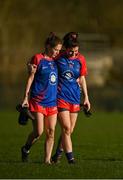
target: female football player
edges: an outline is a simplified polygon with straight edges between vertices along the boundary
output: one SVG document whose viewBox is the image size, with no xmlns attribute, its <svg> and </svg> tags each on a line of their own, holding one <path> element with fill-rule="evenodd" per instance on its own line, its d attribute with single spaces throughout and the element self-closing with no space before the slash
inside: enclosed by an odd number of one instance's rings
<svg viewBox="0 0 123 180">
<path fill-rule="evenodd" d="M 63 44 L 65 49 L 65 52 L 60 56 L 56 62 L 57 64 L 59 74 L 58 89 L 58 95 L 57 104 L 59 113 L 58 113 L 60 125 L 61 125 L 62 132 L 55 155 L 51 158 L 53 162 L 57 162 L 61 156 L 63 150 L 65 151 L 67 159 L 69 163 L 75 163 L 72 147 L 71 135 L 74 129 L 76 122 L 79 110 L 80 110 L 80 85 L 83 93 L 83 105 L 86 106 L 87 110 L 91 109 L 90 108 L 90 104 L 88 96 L 86 81 L 85 77 L 87 73 L 86 61 L 83 55 L 79 53 L 79 49 L 78 34 L 73 32 L 69 32 L 71 33 L 66 34 L 63 39 L 64 40 Z"/>
<path fill-rule="evenodd" d="M 45 145 L 45 157 L 44 162 L 48 164 L 50 164 L 51 155 L 53 147 L 54 141 L 54 134 L 57 116 L 57 104 L 56 100 L 57 94 L 57 89 L 58 73 L 56 63 L 54 62 L 54 58 L 58 55 L 60 50 L 61 50 L 62 44 L 62 43 L 61 39 L 52 33 L 51 32 L 49 36 L 46 40 L 45 45 L 45 52 L 34 55 L 31 60 L 31 64 L 35 65 L 35 71 L 30 72 L 27 82 L 25 90 L 24 98 L 22 104 L 22 106 L 28 106 L 30 111 L 32 112 L 36 120 L 32 120 L 33 129 L 31 133 L 30 133 L 24 146 L 23 145 L 21 149 L 22 157 L 22 161 L 27 161 L 30 150 L 32 146 L 39 138 L 42 134 L 45 127 L 46 138 Z"/>
</svg>

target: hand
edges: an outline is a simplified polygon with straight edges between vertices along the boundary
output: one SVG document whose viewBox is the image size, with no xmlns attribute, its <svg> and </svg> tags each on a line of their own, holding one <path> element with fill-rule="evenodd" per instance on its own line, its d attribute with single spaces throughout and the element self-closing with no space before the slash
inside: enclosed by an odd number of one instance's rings
<svg viewBox="0 0 123 180">
<path fill-rule="evenodd" d="M 28 97 L 25 97 L 22 103 L 22 107 L 29 107 Z"/>
<path fill-rule="evenodd" d="M 87 111 L 89 111 L 91 107 L 90 103 L 88 98 L 85 98 L 83 105 L 86 107 Z"/>
</svg>

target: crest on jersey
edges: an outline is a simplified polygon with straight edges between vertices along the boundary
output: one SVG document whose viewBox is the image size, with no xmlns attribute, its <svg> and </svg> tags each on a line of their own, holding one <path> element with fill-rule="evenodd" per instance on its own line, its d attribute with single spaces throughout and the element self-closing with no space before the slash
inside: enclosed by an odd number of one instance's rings
<svg viewBox="0 0 123 180">
<path fill-rule="evenodd" d="M 55 85 L 56 84 L 57 76 L 55 72 L 54 72 L 50 73 L 49 79 L 50 83 L 50 84 Z"/>
</svg>

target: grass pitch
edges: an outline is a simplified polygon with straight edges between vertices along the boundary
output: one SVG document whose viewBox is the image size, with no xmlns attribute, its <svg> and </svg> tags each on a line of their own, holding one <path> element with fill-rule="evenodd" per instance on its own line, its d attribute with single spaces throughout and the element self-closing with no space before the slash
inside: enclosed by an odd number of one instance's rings
<svg viewBox="0 0 123 180">
<path fill-rule="evenodd" d="M 43 164 L 44 142 L 45 136 L 43 135 L 39 141 L 32 147 L 30 155 L 29 163 L 22 163 L 20 156 L 20 148 L 24 143 L 28 134 L 31 130 L 31 120 L 27 126 L 19 126 L 17 122 L 18 113 L 14 112 L 0 112 L 0 178 L 5 179 L 9 178 L 10 179 L 32 179 L 30 178 L 39 179 L 59 179 L 63 178 L 68 179 L 90 179 L 92 178 L 97 179 L 123 178 L 123 118 L 123 114 L 117 113 L 113 113 L 95 112 L 91 118 L 86 118 L 83 113 L 80 113 L 78 119 L 75 130 L 72 136 L 74 153 L 76 160 L 77 161 L 75 165 L 70 165 L 67 163 L 64 153 L 60 164 L 48 166 Z M 55 137 L 55 147 L 56 145 L 57 139 L 60 132 L 59 126 L 57 126 Z"/>
</svg>

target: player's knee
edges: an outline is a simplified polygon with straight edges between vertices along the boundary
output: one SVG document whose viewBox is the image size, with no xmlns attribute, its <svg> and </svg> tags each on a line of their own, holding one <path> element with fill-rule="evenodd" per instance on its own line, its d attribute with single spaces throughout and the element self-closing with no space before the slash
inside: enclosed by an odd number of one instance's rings
<svg viewBox="0 0 123 180">
<path fill-rule="evenodd" d="M 69 136 L 71 134 L 71 130 L 70 127 L 66 126 L 65 128 L 64 126 L 64 133 Z"/>
<path fill-rule="evenodd" d="M 47 131 L 47 137 L 53 140 L 54 138 L 54 134 L 55 130 L 51 128 L 50 127 Z"/>
</svg>

